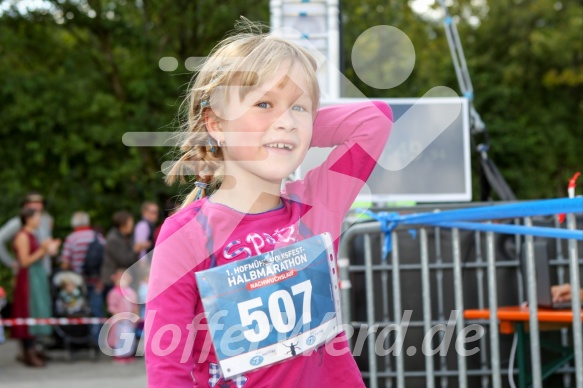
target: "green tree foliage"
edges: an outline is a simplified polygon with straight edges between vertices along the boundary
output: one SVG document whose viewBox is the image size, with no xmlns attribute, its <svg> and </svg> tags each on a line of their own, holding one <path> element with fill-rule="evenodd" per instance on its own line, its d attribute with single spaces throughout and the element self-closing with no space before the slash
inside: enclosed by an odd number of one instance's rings
<svg viewBox="0 0 583 388">
<path fill-rule="evenodd" d="M 415 13 L 406 1 L 394 0 L 385 1 L 375 0 L 363 2 L 355 0 L 343 0 L 343 41 L 344 74 L 366 97 L 380 97 L 395 98 L 420 97 L 434 86 L 447 86 L 455 90 L 457 85 L 449 54 L 449 49 L 440 22 L 425 18 Z M 354 44 L 360 35 L 369 28 L 378 25 L 387 25 L 395 27 L 404 32 L 414 45 L 415 53 L 415 66 L 409 78 L 400 85 L 389 89 L 377 89 L 361 81 L 355 73 L 351 61 L 351 56 Z M 388 46 L 380 49 L 386 52 L 379 56 L 385 60 L 393 58 L 391 51 L 395 48 Z"/>
<path fill-rule="evenodd" d="M 583 168 L 583 3 L 575 1 L 539 1 L 489 2 L 489 12 L 479 28 L 467 35 L 472 39 L 470 64 L 475 75 L 476 89 L 480 91 L 477 105 L 489 127 L 493 143 L 493 156 L 520 198 L 532 198 L 566 196 L 566 183 L 573 173 Z"/>
<path fill-rule="evenodd" d="M 7 9 L 0 17 L 0 85 L 0 138 L 2 197 L 0 201 L 0 222 L 14 215 L 23 193 L 36 188 L 49 198 L 49 210 L 55 217 L 56 235 L 64 236 L 69 230 L 69 218 L 74 210 L 88 210 L 96 223 L 107 229 L 110 224 L 110 215 L 117 209 L 126 208 L 138 213 L 141 201 L 148 199 L 160 202 L 181 192 L 184 188 L 168 188 L 163 182 L 161 163 L 169 158 L 170 147 L 127 147 L 121 142 L 125 132 L 175 131 L 177 110 L 193 72 L 184 66 L 186 58 L 204 56 L 232 27 L 241 14 L 253 20 L 268 21 L 268 1 L 164 1 L 59 1 L 51 1 L 48 8 L 24 12 L 16 7 Z M 179 66 L 175 71 L 161 71 L 159 61 L 163 56 L 176 58 Z"/>
</svg>

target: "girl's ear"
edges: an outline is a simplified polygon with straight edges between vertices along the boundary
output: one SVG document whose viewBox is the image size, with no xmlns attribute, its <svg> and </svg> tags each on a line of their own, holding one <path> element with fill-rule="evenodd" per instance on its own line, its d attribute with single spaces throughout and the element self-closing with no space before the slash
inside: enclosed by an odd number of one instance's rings
<svg viewBox="0 0 583 388">
<path fill-rule="evenodd" d="M 218 142 L 222 137 L 222 131 L 220 118 L 210 109 L 206 109 L 203 113 L 204 117 L 205 125 L 209 134 Z"/>
</svg>

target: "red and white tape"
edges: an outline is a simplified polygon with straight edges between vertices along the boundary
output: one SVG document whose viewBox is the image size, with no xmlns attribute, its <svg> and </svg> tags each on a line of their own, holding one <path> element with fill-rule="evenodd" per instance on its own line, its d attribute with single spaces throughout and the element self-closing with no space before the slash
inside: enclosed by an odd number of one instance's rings
<svg viewBox="0 0 583 388">
<path fill-rule="evenodd" d="M 109 318 L 100 318 L 82 317 L 80 318 L 24 318 L 4 319 L 0 319 L 0 324 L 7 327 L 12 326 L 24 326 L 47 325 L 74 325 L 97 324 L 101 324 L 106 322 Z"/>
</svg>

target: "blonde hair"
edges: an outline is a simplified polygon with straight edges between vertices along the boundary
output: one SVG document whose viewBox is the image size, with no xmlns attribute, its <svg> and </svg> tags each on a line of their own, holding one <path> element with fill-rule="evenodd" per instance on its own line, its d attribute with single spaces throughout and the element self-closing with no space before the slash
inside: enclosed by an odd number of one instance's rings
<svg viewBox="0 0 583 388">
<path fill-rule="evenodd" d="M 196 187 L 184 198 L 182 208 L 197 199 L 209 195 L 221 185 L 224 174 L 224 160 L 222 150 L 208 132 L 205 123 L 205 114 L 213 112 L 213 108 L 217 109 L 222 101 L 228 101 L 230 85 L 238 85 L 239 96 L 241 100 L 250 92 L 258 88 L 265 82 L 271 80 L 284 60 L 290 60 L 292 65 L 299 64 L 307 83 L 308 91 L 312 99 L 316 113 L 319 102 L 320 92 L 316 74 L 317 64 L 315 60 L 307 50 L 283 38 L 263 33 L 263 26 L 252 22 L 242 17 L 233 35 L 228 36 L 213 49 L 192 80 L 182 106 L 181 127 L 182 140 L 180 150 L 182 154 L 166 175 L 166 183 L 171 184 L 177 181 L 181 183 L 187 182 L 184 176 L 190 170 L 194 172 L 195 180 L 207 184 L 207 188 Z M 215 152 L 210 152 L 213 147 Z"/>
</svg>

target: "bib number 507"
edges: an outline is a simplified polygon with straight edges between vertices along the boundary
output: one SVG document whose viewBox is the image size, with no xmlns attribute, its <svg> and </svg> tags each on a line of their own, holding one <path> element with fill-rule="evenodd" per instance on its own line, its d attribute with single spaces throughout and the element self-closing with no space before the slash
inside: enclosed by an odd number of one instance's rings
<svg viewBox="0 0 583 388">
<path fill-rule="evenodd" d="M 248 329 L 243 331 L 245 338 L 251 342 L 258 342 L 267 338 L 270 332 L 270 322 L 277 331 L 284 334 L 292 331 L 296 324 L 296 312 L 292 296 L 287 290 L 277 290 L 270 295 L 268 299 L 268 307 L 269 317 L 264 310 L 250 311 L 264 305 L 261 297 L 254 298 L 237 304 L 241 320 L 242 326 L 249 326 L 256 322 L 256 329 Z M 297 295 L 303 293 L 303 304 L 301 317 L 302 319 L 302 324 L 310 323 L 312 319 L 311 314 L 311 299 L 312 285 L 310 280 L 306 280 L 291 287 L 292 294 Z M 283 303 L 284 311 L 280 310 L 280 301 Z"/>
</svg>

